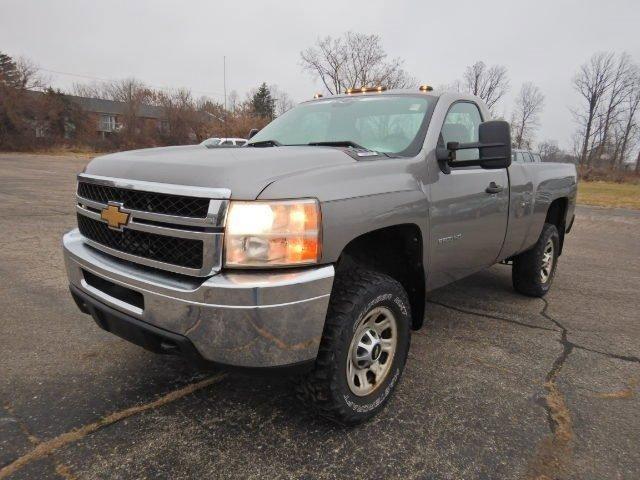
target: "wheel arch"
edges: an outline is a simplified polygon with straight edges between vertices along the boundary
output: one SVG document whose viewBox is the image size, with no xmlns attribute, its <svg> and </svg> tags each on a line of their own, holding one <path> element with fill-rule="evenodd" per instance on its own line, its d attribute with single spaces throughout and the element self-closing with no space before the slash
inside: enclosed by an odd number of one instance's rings
<svg viewBox="0 0 640 480">
<path fill-rule="evenodd" d="M 549 223 L 556 226 L 560 238 L 560 242 L 558 256 L 562 253 L 564 241 L 569 201 L 567 197 L 560 197 L 553 200 L 548 207 L 545 219 L 545 223 Z"/>
<path fill-rule="evenodd" d="M 415 331 L 423 325 L 425 306 L 425 272 L 423 262 L 423 239 L 421 230 L 417 224 L 411 223 L 404 223 L 376 229 L 362 234 L 352 239 L 343 249 L 338 259 L 337 266 L 337 274 L 344 268 L 348 268 L 352 263 L 388 275 L 398 281 L 404 288 L 409 298 L 412 316 L 412 327 Z"/>
</svg>

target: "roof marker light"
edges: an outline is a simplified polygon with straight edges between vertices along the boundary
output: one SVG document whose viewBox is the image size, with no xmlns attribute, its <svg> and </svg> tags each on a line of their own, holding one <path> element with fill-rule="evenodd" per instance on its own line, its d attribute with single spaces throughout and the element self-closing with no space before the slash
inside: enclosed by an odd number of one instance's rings
<svg viewBox="0 0 640 480">
<path fill-rule="evenodd" d="M 360 93 L 381 92 L 387 90 L 387 87 L 382 86 L 368 87 L 363 87 L 365 86 L 358 88 L 349 88 L 344 92 L 349 95 L 355 93 Z"/>
<path fill-rule="evenodd" d="M 323 94 L 321 93 L 315 93 L 313 97 L 315 99 L 322 98 L 323 96 Z"/>
<path fill-rule="evenodd" d="M 420 85 L 419 90 L 424 92 L 428 92 L 433 91 L 433 87 L 429 86 L 431 85 Z"/>
</svg>

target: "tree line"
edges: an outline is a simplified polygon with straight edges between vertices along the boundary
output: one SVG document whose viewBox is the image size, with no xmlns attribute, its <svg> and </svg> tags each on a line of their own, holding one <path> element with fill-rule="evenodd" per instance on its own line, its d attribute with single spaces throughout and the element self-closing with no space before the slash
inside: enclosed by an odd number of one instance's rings
<svg viewBox="0 0 640 480">
<path fill-rule="evenodd" d="M 74 85 L 69 92 L 53 89 L 40 74 L 36 65 L 24 59 L 14 59 L 0 52 L 0 150 L 27 150 L 63 145 L 92 148 L 98 150 L 111 150 L 195 143 L 212 136 L 225 137 L 245 137 L 251 128 L 260 128 L 293 106 L 293 100 L 276 86 L 263 83 L 246 94 L 242 101 L 236 91 L 229 94 L 229 106 L 226 110 L 223 103 L 204 96 L 196 98 L 189 89 L 166 90 L 153 88 L 134 78 Z M 105 136 L 97 132 L 97 120 L 72 99 L 75 97 L 115 101 L 121 105 L 117 128 Z M 139 114 L 145 106 L 157 107 L 160 117 L 157 123 L 149 123 Z"/>
<path fill-rule="evenodd" d="M 274 85 L 263 83 L 240 99 L 238 92 L 232 91 L 224 103 L 205 97 L 196 97 L 187 89 L 167 90 L 152 88 L 135 79 L 74 85 L 70 93 L 83 97 L 113 100 L 126 105 L 121 128 L 108 139 L 96 138 L 95 129 L 64 93 L 47 86 L 33 63 L 0 53 L 0 148 L 33 148 L 33 133 L 37 126 L 46 126 L 49 142 L 75 142 L 108 149 L 191 143 L 212 136 L 245 136 L 251 128 L 260 128 L 277 116 L 292 108 L 294 103 L 288 94 Z M 517 148 L 537 149 L 546 161 L 572 161 L 586 168 L 622 169 L 634 160 L 640 140 L 640 67 L 627 53 L 595 53 L 578 70 L 571 81 L 580 101 L 570 110 L 576 127 L 571 151 L 562 151 L 555 140 L 536 141 L 546 96 L 532 81 L 520 85 L 510 110 L 513 146 Z M 301 69 L 318 80 L 329 94 L 341 94 L 352 88 L 383 85 L 389 88 L 416 88 L 419 82 L 406 71 L 402 58 L 388 56 L 379 36 L 348 32 L 340 36 L 319 38 L 314 45 L 300 52 Z M 507 67 L 497 64 L 491 65 L 478 61 L 464 69 L 460 78 L 448 84 L 437 86 L 437 90 L 467 92 L 481 98 L 496 117 L 511 87 Z M 162 108 L 166 128 L 147 129 L 137 116 L 141 104 Z M 32 91 L 40 91 L 43 95 L 33 96 Z"/>
<path fill-rule="evenodd" d="M 573 86 L 580 96 L 582 104 L 572 112 L 578 128 L 574 138 L 574 150 L 580 164 L 589 166 L 594 165 L 618 168 L 628 159 L 628 155 L 637 144 L 639 138 L 638 115 L 640 103 L 640 69 L 627 53 L 617 55 L 611 52 L 607 53 L 596 53 L 585 63 L 580 68 L 573 80 Z"/>
</svg>

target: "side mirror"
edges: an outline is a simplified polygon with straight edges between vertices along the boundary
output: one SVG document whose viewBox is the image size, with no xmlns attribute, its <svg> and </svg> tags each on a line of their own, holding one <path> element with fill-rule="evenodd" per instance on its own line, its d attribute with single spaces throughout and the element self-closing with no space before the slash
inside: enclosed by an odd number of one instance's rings
<svg viewBox="0 0 640 480">
<path fill-rule="evenodd" d="M 486 169 L 497 169 L 506 168 L 511 165 L 511 146 L 510 127 L 508 122 L 500 120 L 492 120 L 481 123 L 479 127 L 479 141 L 471 143 L 448 142 L 446 147 L 438 147 L 436 150 L 437 159 L 443 173 L 450 173 L 451 168 L 474 166 L 479 166 Z M 474 160 L 456 160 L 456 150 L 479 149 L 479 158 Z"/>
<path fill-rule="evenodd" d="M 254 136 L 259 132 L 259 129 L 255 128 L 252 128 L 249 132 L 247 138 L 248 139 L 250 139 Z"/>
</svg>

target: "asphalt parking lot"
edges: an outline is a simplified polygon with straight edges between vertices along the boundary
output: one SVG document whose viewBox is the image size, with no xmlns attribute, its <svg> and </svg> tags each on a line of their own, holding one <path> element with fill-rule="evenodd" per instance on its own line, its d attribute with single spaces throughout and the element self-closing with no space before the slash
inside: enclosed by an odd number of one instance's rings
<svg viewBox="0 0 640 480">
<path fill-rule="evenodd" d="M 0 154 L 0 478 L 32 479 L 63 478 L 393 478 L 455 479 L 638 479 L 640 472 L 640 212 L 579 207 L 575 228 L 568 238 L 552 292 L 543 300 L 521 297 L 511 289 L 510 267 L 500 265 L 430 294 L 425 328 L 414 334 L 406 372 L 395 396 L 383 413 L 363 426 L 346 429 L 314 417 L 297 403 L 287 379 L 250 377 L 193 370 L 178 358 L 156 356 L 100 330 L 90 318 L 77 310 L 68 293 L 60 245 L 61 234 L 75 226 L 74 199 L 75 175 L 88 160 L 80 158 Z"/>
</svg>

